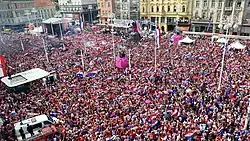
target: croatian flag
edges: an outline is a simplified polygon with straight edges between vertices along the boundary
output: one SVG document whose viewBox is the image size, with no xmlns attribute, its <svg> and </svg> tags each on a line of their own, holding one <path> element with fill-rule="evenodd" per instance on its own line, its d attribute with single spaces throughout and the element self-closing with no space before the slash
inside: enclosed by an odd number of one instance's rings
<svg viewBox="0 0 250 141">
<path fill-rule="evenodd" d="M 84 22 L 80 22 L 80 29 L 83 30 L 84 28 Z"/>
<path fill-rule="evenodd" d="M 98 71 L 93 71 L 88 73 L 87 73 L 85 77 L 90 78 L 95 77 L 98 73 Z"/>
<path fill-rule="evenodd" d="M 80 71 L 75 75 L 79 78 L 83 78 L 84 73 L 81 71 Z"/>
<path fill-rule="evenodd" d="M 5 61 L 5 57 L 4 56 L 0 56 L 0 77 L 8 76 L 7 75 L 7 66 Z"/>
<path fill-rule="evenodd" d="M 193 133 L 188 133 L 185 135 L 185 139 L 188 140 L 192 140 L 193 136 Z"/>
<path fill-rule="evenodd" d="M 136 21 L 136 26 L 137 32 L 140 32 L 141 28 L 139 21 Z"/>
<path fill-rule="evenodd" d="M 160 30 L 158 26 L 156 26 L 154 33 L 155 41 L 158 47 L 160 47 Z"/>
</svg>

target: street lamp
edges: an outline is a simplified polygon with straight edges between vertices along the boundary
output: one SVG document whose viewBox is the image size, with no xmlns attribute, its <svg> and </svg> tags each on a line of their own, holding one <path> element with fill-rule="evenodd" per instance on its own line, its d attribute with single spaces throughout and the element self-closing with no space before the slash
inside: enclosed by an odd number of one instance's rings
<svg viewBox="0 0 250 141">
<path fill-rule="evenodd" d="M 114 63 L 115 61 L 115 57 L 116 57 L 115 53 L 115 49 L 114 38 L 114 24 L 116 20 L 115 18 L 115 14 L 113 12 L 110 19 L 109 17 L 107 21 L 110 23 L 112 23 L 113 22 L 111 31 L 112 37 L 113 47 L 113 51 Z"/>
<path fill-rule="evenodd" d="M 224 68 L 224 64 L 225 56 L 227 48 L 228 38 L 228 33 L 231 27 L 232 29 L 232 30 L 237 28 L 238 26 L 238 24 L 237 17 L 225 16 L 224 17 L 221 22 L 218 26 L 222 31 L 222 29 L 226 30 L 226 39 L 225 37 L 226 41 L 224 47 L 222 59 L 221 66 L 220 74 L 219 79 L 218 90 L 220 90 L 221 86 L 222 76 Z"/>
</svg>

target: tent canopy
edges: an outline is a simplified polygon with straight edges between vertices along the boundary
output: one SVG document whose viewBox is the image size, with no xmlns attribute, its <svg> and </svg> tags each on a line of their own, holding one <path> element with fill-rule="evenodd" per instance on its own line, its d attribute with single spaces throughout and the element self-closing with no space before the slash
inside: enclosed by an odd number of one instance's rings
<svg viewBox="0 0 250 141">
<path fill-rule="evenodd" d="M 72 21 L 72 19 L 70 18 L 52 18 L 48 19 L 42 22 L 44 24 L 55 24 L 64 23 L 68 23 Z"/>
<path fill-rule="evenodd" d="M 225 38 L 221 38 L 219 39 L 215 42 L 222 43 L 227 43 L 228 39 L 227 41 Z"/>
<path fill-rule="evenodd" d="M 230 45 L 231 48 L 240 49 L 245 49 L 246 47 L 247 46 L 242 44 L 238 41 L 240 40 L 238 40 L 236 41 Z"/>
<path fill-rule="evenodd" d="M 195 40 L 190 39 L 187 35 L 185 38 L 179 41 L 179 43 L 188 43 L 189 44 L 194 42 Z"/>
</svg>

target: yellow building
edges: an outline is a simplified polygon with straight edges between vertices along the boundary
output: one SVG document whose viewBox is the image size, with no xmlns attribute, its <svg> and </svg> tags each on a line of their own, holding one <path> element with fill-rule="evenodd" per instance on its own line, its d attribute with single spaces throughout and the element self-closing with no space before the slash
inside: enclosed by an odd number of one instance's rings
<svg viewBox="0 0 250 141">
<path fill-rule="evenodd" d="M 192 1 L 194 0 L 140 0 L 140 16 L 142 20 L 148 20 L 156 24 L 164 31 L 173 31 L 177 23 L 181 30 L 188 30 L 190 26 L 190 21 L 192 14 Z"/>
</svg>

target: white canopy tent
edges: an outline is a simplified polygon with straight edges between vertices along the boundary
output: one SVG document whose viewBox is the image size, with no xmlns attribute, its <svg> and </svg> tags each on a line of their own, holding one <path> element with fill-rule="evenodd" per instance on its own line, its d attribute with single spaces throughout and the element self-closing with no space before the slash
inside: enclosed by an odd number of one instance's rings
<svg viewBox="0 0 250 141">
<path fill-rule="evenodd" d="M 179 41 L 179 43 L 186 43 L 190 44 L 194 42 L 195 40 L 190 39 L 187 35 L 185 38 Z"/>
<path fill-rule="evenodd" d="M 238 40 L 236 41 L 230 45 L 230 48 L 241 49 L 245 49 L 246 47 L 247 46 L 242 44 L 238 41 L 240 40 Z"/>
<path fill-rule="evenodd" d="M 224 38 L 221 38 L 219 39 L 215 42 L 222 43 L 227 43 L 229 41 Z"/>
</svg>

